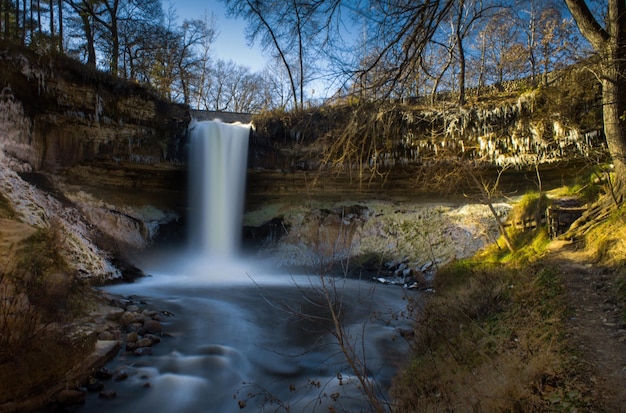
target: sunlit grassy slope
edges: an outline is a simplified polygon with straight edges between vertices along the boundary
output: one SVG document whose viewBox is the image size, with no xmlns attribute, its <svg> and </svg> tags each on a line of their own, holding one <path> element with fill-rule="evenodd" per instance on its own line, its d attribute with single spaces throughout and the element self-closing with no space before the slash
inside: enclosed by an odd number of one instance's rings
<svg viewBox="0 0 626 413">
<path fill-rule="evenodd" d="M 472 258 L 455 262 L 442 269 L 436 276 L 435 292 L 421 313 L 417 314 L 412 359 L 395 381 L 393 393 L 401 412 L 480 411 L 525 412 L 562 411 L 607 411 L 603 400 L 598 399 L 597 383 L 590 379 L 589 369 L 566 333 L 568 312 L 568 304 L 564 284 L 564 270 L 554 261 L 556 245 L 569 244 L 568 261 L 571 265 L 586 264 L 586 268 L 608 267 L 615 278 L 615 290 L 610 293 L 623 309 L 626 302 L 626 210 L 613 208 L 608 217 L 590 226 L 584 234 L 572 240 L 566 234 L 556 241 L 551 240 L 545 228 L 511 234 L 517 249 L 514 253 L 494 244 Z M 545 208 L 546 199 L 531 193 L 520 200 L 512 214 L 527 214 L 537 208 Z M 548 195 L 559 196 L 576 194 L 591 198 L 601 191 L 586 184 L 580 184 L 574 187 L 563 188 Z"/>
</svg>

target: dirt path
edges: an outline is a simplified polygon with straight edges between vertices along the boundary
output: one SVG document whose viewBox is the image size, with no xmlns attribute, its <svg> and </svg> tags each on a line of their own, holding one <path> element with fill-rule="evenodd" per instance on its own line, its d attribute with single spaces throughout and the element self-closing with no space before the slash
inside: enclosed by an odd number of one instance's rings
<svg viewBox="0 0 626 413">
<path fill-rule="evenodd" d="M 608 412 L 626 412 L 626 326 L 621 319 L 621 313 L 614 296 L 614 274 L 608 269 L 591 264 L 591 260 L 581 252 L 577 251 L 573 243 L 564 241 L 554 241 L 546 258 L 548 262 L 558 268 L 562 275 L 563 283 L 567 291 L 570 311 L 566 323 L 568 339 L 574 348 L 580 352 L 580 356 L 590 368 L 591 375 L 588 380 L 595 385 L 591 389 L 593 399 L 600 401 Z"/>
</svg>

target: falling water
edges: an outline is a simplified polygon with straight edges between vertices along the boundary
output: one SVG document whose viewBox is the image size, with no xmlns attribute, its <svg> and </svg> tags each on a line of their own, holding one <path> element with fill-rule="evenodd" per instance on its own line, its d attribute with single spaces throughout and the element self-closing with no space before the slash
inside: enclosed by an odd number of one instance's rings
<svg viewBox="0 0 626 413">
<path fill-rule="evenodd" d="M 135 283 L 105 287 L 108 292 L 146 302 L 169 317 L 161 319 L 165 331 L 162 342 L 139 359 L 124 350 L 106 366 L 113 371 L 124 370 L 128 377 L 125 381 L 106 381 L 105 390 L 114 392 L 115 398 L 111 400 L 92 393 L 86 406 L 77 408 L 76 412 L 94 413 L 150 411 L 156 413 L 169 413 L 175 411 L 214 413 L 276 411 L 287 405 L 290 412 L 313 413 L 320 411 L 365 411 L 368 406 L 360 391 L 361 387 L 332 335 L 334 320 L 328 317 L 328 309 L 313 302 L 324 289 L 322 282 L 332 282 L 326 277 L 282 273 L 254 259 L 236 257 L 241 231 L 249 125 L 236 125 L 217 122 L 194 122 L 190 128 L 191 141 L 190 150 L 191 254 L 184 251 L 178 259 L 160 257 L 142 266 L 152 276 Z M 331 283 L 333 292 L 341 304 L 340 321 L 358 359 L 365 361 L 372 374 L 366 377 L 386 389 L 389 385 L 397 364 L 408 351 L 408 343 L 396 340 L 398 328 L 409 330 L 412 321 L 407 319 L 381 320 L 373 314 L 400 314 L 405 307 L 403 299 L 408 292 L 394 288 L 369 291 L 362 281 L 339 277 Z"/>
<path fill-rule="evenodd" d="M 241 232 L 241 222 L 243 213 L 248 145 L 250 130 L 250 124 L 229 124 L 218 121 L 194 122 L 190 126 L 190 202 L 191 212 L 190 238 L 192 251 L 198 254 L 228 258 L 233 256 L 239 247 Z"/>
</svg>

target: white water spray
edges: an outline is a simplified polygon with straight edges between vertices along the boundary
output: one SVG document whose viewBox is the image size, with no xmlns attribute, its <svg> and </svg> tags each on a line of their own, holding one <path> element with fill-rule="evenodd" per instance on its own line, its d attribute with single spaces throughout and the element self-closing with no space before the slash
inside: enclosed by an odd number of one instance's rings
<svg viewBox="0 0 626 413">
<path fill-rule="evenodd" d="M 247 124 L 229 124 L 218 121 L 194 121 L 190 126 L 189 187 L 191 212 L 190 217 L 190 232 L 191 250 L 196 254 L 227 259 L 233 257 L 239 248 L 241 236 L 241 225 L 243 216 L 248 144 L 251 126 Z"/>
</svg>

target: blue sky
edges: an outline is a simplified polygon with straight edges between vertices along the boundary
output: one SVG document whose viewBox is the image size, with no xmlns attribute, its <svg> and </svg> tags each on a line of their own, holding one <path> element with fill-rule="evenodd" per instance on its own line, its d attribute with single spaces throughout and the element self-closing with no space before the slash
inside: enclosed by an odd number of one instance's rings
<svg viewBox="0 0 626 413">
<path fill-rule="evenodd" d="M 186 19 L 202 19 L 205 13 L 209 14 L 213 13 L 216 17 L 217 23 L 218 36 L 213 46 L 214 57 L 224 60 L 231 60 L 240 65 L 249 67 L 254 72 L 263 70 L 268 60 L 263 56 L 261 48 L 258 46 L 251 48 L 247 45 L 245 37 L 245 22 L 240 19 L 235 20 L 226 17 L 226 9 L 222 1 L 214 0 L 163 0 L 163 6 L 166 13 L 169 8 L 170 4 L 175 8 L 181 22 Z"/>
</svg>

